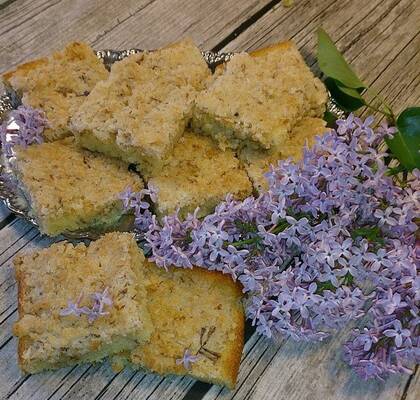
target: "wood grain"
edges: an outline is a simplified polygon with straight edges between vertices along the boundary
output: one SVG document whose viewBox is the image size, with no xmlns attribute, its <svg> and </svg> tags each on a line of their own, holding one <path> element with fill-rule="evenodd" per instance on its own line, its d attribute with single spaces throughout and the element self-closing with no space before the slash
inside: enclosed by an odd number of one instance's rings
<svg viewBox="0 0 420 400">
<path fill-rule="evenodd" d="M 406 387 L 403 395 L 402 400 L 418 400 L 420 397 L 420 370 L 419 366 L 417 366 L 415 375 L 411 377 L 409 384 Z"/>
<path fill-rule="evenodd" d="M 270 1 L 265 0 L 217 1 L 200 0 L 192 2 L 188 0 L 118 0 L 110 1 L 60 0 L 18 0 L 0 13 L 0 73 L 24 61 L 47 54 L 62 47 L 71 40 L 84 40 L 97 49 L 110 48 L 122 49 L 131 47 L 148 48 L 155 48 L 187 36 L 192 38 L 206 50 L 213 47 L 238 26 Z"/>
<path fill-rule="evenodd" d="M 0 228 L 4 226 L 5 224 L 4 222 L 6 219 L 10 214 L 10 212 L 4 204 L 0 202 Z"/>
</svg>

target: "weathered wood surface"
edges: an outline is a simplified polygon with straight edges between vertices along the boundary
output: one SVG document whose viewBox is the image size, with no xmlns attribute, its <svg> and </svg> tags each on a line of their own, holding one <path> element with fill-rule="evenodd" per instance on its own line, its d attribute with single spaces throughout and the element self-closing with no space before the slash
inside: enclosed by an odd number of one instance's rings
<svg viewBox="0 0 420 400">
<path fill-rule="evenodd" d="M 251 0 L 210 2 L 201 0 L 197 1 L 181 0 L 120 0 L 108 1 L 60 0 L 16 0 L 0 12 L 0 46 L 1 50 L 0 73 L 26 60 L 47 54 L 53 49 L 59 49 L 71 40 L 83 40 L 98 49 L 111 48 L 120 49 L 133 47 L 146 48 L 155 48 L 186 36 L 193 38 L 202 48 L 211 49 L 240 25 L 266 5 L 269 1 Z"/>
<path fill-rule="evenodd" d="M 294 39 L 316 73 L 314 32 L 321 25 L 330 33 L 364 80 L 373 86 L 397 111 L 420 101 L 420 37 L 419 33 L 420 5 L 419 0 L 342 0 L 297 0 L 292 8 L 284 8 L 279 1 L 250 0 L 232 1 L 145 0 L 141 1 L 25 0 L 0 1 L 0 73 L 24 61 L 43 55 L 73 39 L 85 40 L 97 48 L 153 48 L 189 35 L 204 49 L 231 50 L 251 50 L 285 39 Z M 385 382 L 360 382 L 341 361 L 340 347 L 350 328 L 324 344 L 316 345 L 296 343 L 287 339 L 274 344 L 254 333 L 246 343 L 236 390 L 231 392 L 216 386 L 197 385 L 193 379 L 179 377 L 163 378 L 129 370 L 114 375 L 108 365 L 84 366 L 31 376 L 22 376 L 16 364 L 16 340 L 12 337 L 11 328 L 17 317 L 16 304 L 16 288 L 11 261 L 16 254 L 29 248 L 49 246 L 53 240 L 43 237 L 24 221 L 15 218 L 0 205 L 0 398 L 23 399 L 123 399 L 127 398 L 150 399 L 246 399 L 402 399 L 412 400 L 420 398 L 420 371 L 412 376 L 396 376 Z"/>
</svg>

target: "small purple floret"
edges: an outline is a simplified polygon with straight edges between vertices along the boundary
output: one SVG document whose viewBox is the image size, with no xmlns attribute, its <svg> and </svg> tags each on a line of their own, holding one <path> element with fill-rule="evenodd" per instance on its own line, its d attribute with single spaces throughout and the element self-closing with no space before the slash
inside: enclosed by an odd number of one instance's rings
<svg viewBox="0 0 420 400">
<path fill-rule="evenodd" d="M 91 308 L 86 306 L 80 307 L 81 302 L 83 297 L 83 293 L 80 294 L 76 302 L 69 300 L 67 308 L 61 310 L 59 314 L 61 316 L 65 316 L 74 315 L 80 317 L 82 314 L 87 315 L 89 323 L 93 323 L 95 320 L 101 316 L 108 315 L 109 313 L 108 311 L 104 311 L 105 306 L 111 307 L 113 304 L 112 300 L 109 295 L 109 290 L 107 286 L 103 292 L 95 292 L 90 296 L 93 301 L 93 304 Z"/>
<path fill-rule="evenodd" d="M 16 110 L 12 110 L 9 115 L 9 119 L 0 125 L 0 139 L 3 150 L 7 156 L 13 155 L 13 145 L 19 145 L 25 147 L 34 144 L 39 144 L 43 142 L 43 138 L 42 134 L 45 128 L 48 127 L 48 122 L 44 113 L 40 110 L 30 107 L 21 105 Z"/>
<path fill-rule="evenodd" d="M 200 356 L 198 355 L 193 355 L 190 351 L 189 349 L 186 349 L 183 354 L 182 358 L 176 359 L 176 363 L 177 365 L 181 365 L 181 363 L 186 370 L 191 370 L 191 364 L 194 363 L 200 359 Z"/>
<path fill-rule="evenodd" d="M 143 232 L 147 230 L 152 223 L 152 214 L 150 210 L 150 203 L 144 200 L 147 195 L 153 203 L 157 200 L 157 190 L 153 186 L 149 184 L 148 188 L 143 189 L 138 192 L 134 192 L 131 187 L 127 187 L 123 192 L 119 194 L 119 199 L 121 199 L 123 204 L 124 211 L 134 211 L 135 219 L 135 227 L 139 232 Z"/>
</svg>

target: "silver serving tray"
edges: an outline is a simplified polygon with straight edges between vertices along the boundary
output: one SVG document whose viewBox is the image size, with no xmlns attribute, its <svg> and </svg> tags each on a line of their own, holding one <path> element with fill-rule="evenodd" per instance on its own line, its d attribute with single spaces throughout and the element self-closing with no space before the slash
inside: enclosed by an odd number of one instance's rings
<svg viewBox="0 0 420 400">
<path fill-rule="evenodd" d="M 23 193 L 18 187 L 12 171 L 11 166 L 14 160 L 13 156 L 7 157 L 2 150 L 0 157 L 0 199 L 11 212 L 16 216 L 24 219 L 36 227 L 38 227 L 36 221 L 29 211 L 29 204 Z M 140 49 L 129 49 L 120 51 L 112 50 L 100 50 L 96 52 L 98 58 L 102 59 L 108 70 L 114 62 L 119 61 L 128 56 L 143 51 Z M 0 97 L 0 123 L 8 118 L 8 111 L 17 108 L 22 102 L 15 92 L 9 92 Z M 202 54 L 210 69 L 214 70 L 217 65 L 224 63 L 230 60 L 234 53 L 218 53 L 207 51 Z M 62 235 L 70 239 L 94 239 L 98 237 L 98 233 L 91 231 L 79 231 L 75 232 L 68 232 Z M 327 106 L 327 110 L 339 117 L 343 116 L 343 111 L 336 106 L 330 98 Z M 122 230 L 128 226 L 121 226 Z"/>
</svg>

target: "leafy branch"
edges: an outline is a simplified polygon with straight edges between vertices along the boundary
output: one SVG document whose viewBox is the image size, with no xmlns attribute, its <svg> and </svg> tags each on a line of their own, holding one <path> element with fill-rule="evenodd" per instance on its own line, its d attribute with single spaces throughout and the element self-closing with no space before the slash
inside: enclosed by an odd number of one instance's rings
<svg viewBox="0 0 420 400">
<path fill-rule="evenodd" d="M 392 138 L 387 138 L 386 143 L 391 152 L 393 157 L 399 161 L 401 170 L 406 172 L 420 167 L 420 107 L 412 107 L 404 109 L 397 117 L 382 97 L 373 89 L 368 87 L 357 75 L 341 54 L 328 34 L 321 27 L 318 31 L 318 64 L 325 77 L 325 84 L 330 92 L 334 102 L 344 110 L 349 112 L 353 112 L 364 106 L 385 116 L 389 123 L 396 127 L 397 131 Z"/>
</svg>

